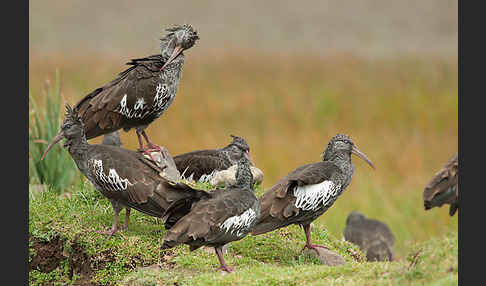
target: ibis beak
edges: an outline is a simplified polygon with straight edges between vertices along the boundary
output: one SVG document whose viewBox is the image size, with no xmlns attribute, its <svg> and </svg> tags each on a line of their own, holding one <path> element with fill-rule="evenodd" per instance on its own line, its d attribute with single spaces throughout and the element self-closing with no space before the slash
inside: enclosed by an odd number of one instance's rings
<svg viewBox="0 0 486 286">
<path fill-rule="evenodd" d="M 248 150 L 247 149 L 244 153 L 244 156 L 249 160 L 251 165 L 254 166 L 254 165 L 251 158 L 250 154 Z"/>
<path fill-rule="evenodd" d="M 176 46 L 173 52 L 167 61 L 161 68 L 160 70 L 162 70 L 176 58 L 184 49 L 183 50 L 182 46 Z"/>
<path fill-rule="evenodd" d="M 62 131 L 59 131 L 59 132 L 54 138 L 48 146 L 44 153 L 43 154 L 41 158 L 42 161 L 46 155 L 51 148 L 58 142 L 62 139 L 64 138 Z"/>
<path fill-rule="evenodd" d="M 371 161 L 370 161 L 366 155 L 359 150 L 357 146 L 353 145 L 352 149 L 352 153 L 358 156 L 365 161 L 374 169 L 375 169 L 375 167 Z"/>
</svg>

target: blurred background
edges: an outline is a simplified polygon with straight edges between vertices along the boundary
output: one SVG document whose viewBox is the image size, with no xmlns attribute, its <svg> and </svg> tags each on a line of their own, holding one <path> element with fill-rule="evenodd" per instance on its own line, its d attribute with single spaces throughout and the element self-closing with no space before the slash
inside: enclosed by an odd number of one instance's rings
<svg viewBox="0 0 486 286">
<path fill-rule="evenodd" d="M 30 110 L 31 118 L 46 109 L 45 97 L 58 83 L 62 101 L 74 104 L 85 95 L 109 81 L 126 68 L 125 63 L 131 59 L 160 53 L 159 40 L 169 25 L 189 23 L 199 31 L 200 39 L 196 46 L 186 52 L 186 60 L 176 99 L 169 109 L 148 128 L 148 133 L 155 142 L 167 148 L 173 156 L 198 149 L 223 147 L 231 141 L 230 134 L 242 136 L 250 143 L 253 161 L 265 174 L 263 189 L 268 189 L 279 179 L 300 165 L 318 161 L 330 138 L 338 133 L 347 133 L 378 168 L 374 171 L 354 156 L 355 173 L 351 184 L 330 210 L 315 223 L 341 239 L 346 217 L 353 209 L 387 223 L 396 236 L 396 255 L 400 260 L 410 245 L 457 228 L 457 215 L 449 218 L 448 205 L 425 212 L 421 194 L 429 180 L 458 149 L 458 13 L 457 0 L 406 1 L 373 0 L 365 1 L 153 1 L 72 1 L 46 0 L 30 1 L 29 86 L 31 101 Z M 126 148 L 135 149 L 137 145 L 135 132 L 120 133 Z M 66 165 L 78 174 L 69 184 L 82 179 L 72 161 L 67 161 Z M 31 160 L 37 160 L 32 154 L 32 145 L 45 148 L 46 141 L 38 140 L 31 145 Z M 31 171 L 31 184 L 38 183 Z M 100 143 L 102 138 L 94 138 L 90 143 Z M 56 146 L 57 152 L 68 153 Z"/>
</svg>

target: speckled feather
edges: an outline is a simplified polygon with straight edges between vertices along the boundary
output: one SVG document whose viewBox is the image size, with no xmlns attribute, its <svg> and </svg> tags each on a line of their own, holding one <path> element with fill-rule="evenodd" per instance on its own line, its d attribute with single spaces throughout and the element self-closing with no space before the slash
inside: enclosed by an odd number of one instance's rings
<svg viewBox="0 0 486 286">
<path fill-rule="evenodd" d="M 76 104 L 74 108 L 78 111 L 82 118 L 84 124 L 87 140 L 122 128 L 126 131 L 134 127 L 144 128 L 162 115 L 165 110 L 169 107 L 175 98 L 184 60 L 183 52 L 161 71 L 159 71 L 168 59 L 167 46 L 170 38 L 178 27 L 169 29 L 169 34 L 161 40 L 161 49 L 162 53 L 143 58 L 133 59 L 127 63 L 130 67 L 118 75 L 115 79 L 87 95 Z M 197 33 L 190 28 L 194 42 L 198 39 Z"/>
<path fill-rule="evenodd" d="M 283 178 L 262 195 L 259 199 L 261 206 L 261 215 L 258 223 L 252 231 L 252 234 L 260 234 L 295 223 L 309 223 L 318 217 L 330 207 L 341 193 L 344 187 L 341 187 L 337 192 L 336 196 L 325 205 L 321 205 L 318 209 L 310 211 L 304 211 L 295 206 L 297 198 L 294 194 L 294 188 L 300 186 L 315 185 L 327 180 L 333 181 L 337 185 L 343 185 L 345 180 L 345 176 L 337 166 L 330 162 L 318 162 L 305 165 L 298 168 Z"/>
<path fill-rule="evenodd" d="M 183 173 L 186 178 L 193 174 L 193 179 L 197 181 L 202 177 L 200 176 L 210 174 L 214 171 L 225 170 L 237 163 L 238 160 L 244 156 L 244 151 L 251 149 L 244 138 L 232 135 L 233 141 L 223 148 L 193 151 L 175 156 L 174 159 L 177 168 L 181 174 Z"/>
<path fill-rule="evenodd" d="M 129 118 L 120 113 L 122 100 L 126 95 L 126 106 L 133 108 L 138 98 L 144 98 L 148 109 L 154 105 L 154 100 L 158 83 L 167 84 L 161 81 L 159 75 L 159 70 L 164 63 L 160 54 L 147 58 L 130 61 L 133 66 L 121 73 L 116 79 L 102 87 L 95 90 L 84 98 L 75 106 L 81 115 L 84 123 L 87 139 L 93 138 L 106 133 L 109 133 L 122 128 L 127 131 L 131 128 L 143 125 L 148 125 L 161 115 L 155 112 L 149 113 L 142 118 Z M 173 84 L 171 92 L 166 95 L 169 98 L 175 96 L 179 74 L 169 77 L 169 81 L 175 81 L 175 87 Z M 167 102 L 172 102 L 168 98 Z"/>
<path fill-rule="evenodd" d="M 184 188 L 180 184 L 176 187 L 170 182 L 158 175 L 162 170 L 154 165 L 140 153 L 115 146 L 96 144 L 88 144 L 79 115 L 69 107 L 66 117 L 62 124 L 61 131 L 66 141 L 65 146 L 79 169 L 97 189 L 108 199 L 126 207 L 130 207 L 152 216 L 161 217 L 172 202 L 183 198 L 188 195 L 180 190 Z M 110 180 L 106 179 L 111 175 L 115 182 L 110 185 Z M 120 186 L 120 182 L 124 182 L 128 182 Z"/>
<path fill-rule="evenodd" d="M 253 179 L 249 167 L 247 158 L 245 167 L 240 167 L 241 163 L 238 164 L 237 181 L 235 185 L 230 186 L 223 190 L 216 190 L 193 200 L 183 200 L 187 207 L 169 208 L 166 214 L 168 216 L 182 209 L 188 210 L 187 214 L 181 217 L 165 236 L 162 248 L 170 248 L 182 243 L 190 245 L 191 251 L 204 245 L 208 246 L 219 247 L 229 242 L 243 238 L 255 224 L 260 211 L 258 201 L 254 194 L 253 185 Z"/>
<path fill-rule="evenodd" d="M 354 145 L 349 137 L 345 135 L 339 134 L 331 139 L 325 151 L 323 158 L 324 161 L 309 164 L 299 167 L 280 180 L 259 198 L 261 209 L 261 215 L 259 221 L 251 232 L 255 235 L 262 234 L 291 224 L 308 225 L 329 209 L 350 183 L 354 171 L 354 167 L 350 159 L 351 147 Z M 301 188 L 299 196 L 303 199 L 308 199 L 309 197 L 301 194 L 307 190 L 312 190 L 315 195 L 324 196 L 321 198 L 312 198 L 312 202 L 299 202 L 298 204 L 295 189 L 304 186 L 314 186 L 314 188 Z M 346 142 L 338 144 L 346 144 L 350 150 L 341 150 L 334 146 L 337 142 Z M 328 189 L 316 190 L 317 184 L 321 184 L 320 187 Z M 319 205 L 315 205 L 318 201 Z M 325 181 L 329 182 L 322 184 Z"/>
</svg>

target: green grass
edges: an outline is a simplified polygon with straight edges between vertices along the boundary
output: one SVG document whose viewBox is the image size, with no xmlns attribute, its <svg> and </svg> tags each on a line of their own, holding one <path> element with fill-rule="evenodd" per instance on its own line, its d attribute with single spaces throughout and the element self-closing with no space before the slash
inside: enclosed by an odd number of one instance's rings
<svg viewBox="0 0 486 286">
<path fill-rule="evenodd" d="M 51 185 L 58 193 L 62 192 L 73 183 L 76 179 L 80 179 L 80 174 L 75 168 L 74 163 L 68 153 L 55 145 L 43 160 L 40 160 L 48 144 L 55 136 L 58 132 L 63 119 L 64 103 L 61 95 L 60 84 L 60 73 L 56 69 L 56 78 L 53 86 L 48 80 L 41 96 L 35 95 L 29 90 L 29 101 L 30 105 L 29 124 L 29 182 L 35 184 Z M 40 98 L 44 99 L 43 108 L 39 108 L 36 98 Z"/>
<path fill-rule="evenodd" d="M 355 171 L 351 184 L 330 209 L 313 224 L 331 237 L 340 240 L 347 215 L 354 210 L 387 223 L 396 237 L 395 254 L 399 260 L 406 260 L 413 245 L 457 231 L 459 216 L 449 217 L 447 207 L 424 210 L 422 196 L 424 187 L 437 170 L 458 150 L 458 76 L 457 57 L 411 57 L 366 59 L 347 54 L 329 56 L 273 54 L 242 50 L 241 53 L 223 53 L 212 56 L 200 53 L 188 53 L 176 99 L 169 109 L 146 130 L 154 142 L 167 148 L 172 155 L 200 149 L 223 147 L 230 141 L 229 133 L 245 137 L 251 146 L 251 155 L 255 165 L 265 173 L 263 188 L 268 189 L 283 176 L 299 166 L 318 161 L 329 139 L 337 133 L 348 133 L 358 146 L 375 164 L 377 170 L 372 170 L 362 161 L 353 156 Z M 63 99 L 72 104 L 88 93 L 112 79 L 125 68 L 123 64 L 131 57 L 105 54 L 57 55 L 33 54 L 29 62 L 29 85 L 38 104 L 31 112 L 42 112 L 47 108 L 40 92 L 46 79 L 55 78 L 54 70 L 60 68 Z M 102 200 L 103 216 L 79 216 L 88 221 L 86 227 L 111 225 L 111 208 L 106 200 Z M 134 131 L 120 133 L 125 147 L 134 150 L 138 145 Z M 295 252 L 302 246 L 303 233 L 296 228 L 288 228 L 297 236 Z M 74 197 L 80 188 L 77 180 L 63 189 Z M 156 220 L 136 215 L 137 219 L 152 226 Z M 49 154 L 48 159 L 55 151 L 69 156 L 65 150 L 55 147 Z M 211 254 L 206 261 L 216 268 L 216 260 Z M 288 261 L 276 268 L 293 266 L 288 263 L 289 256 L 282 255 Z M 273 259 L 280 253 L 263 252 Z M 90 143 L 100 143 L 102 136 L 90 140 Z M 71 161 L 71 170 L 80 173 Z M 142 226 L 134 226 L 133 232 Z M 251 258 L 259 254 L 248 254 Z M 71 204 L 79 204 L 77 199 Z"/>
<path fill-rule="evenodd" d="M 324 229 L 317 227 L 313 228 L 312 237 L 314 242 L 324 244 L 345 258 L 346 265 L 334 267 L 320 265 L 318 261 L 301 253 L 305 239 L 303 231 L 298 226 L 292 226 L 259 236 L 249 236 L 231 244 L 225 258 L 228 264 L 236 267 L 236 272 L 225 275 L 214 271 L 219 265 L 214 252 L 201 249 L 191 253 L 187 246 L 179 246 L 161 253 L 160 247 L 165 231 L 162 224 L 156 219 L 137 212 L 132 212 L 129 231 L 118 233 L 106 242 L 105 236 L 92 231 L 110 227 L 113 214 L 110 203 L 87 182 L 69 189 L 60 197 L 52 188 L 42 192 L 29 190 L 29 206 L 30 262 L 36 255 L 33 242 L 63 240 L 63 257 L 55 269 L 47 273 L 36 269 L 30 270 L 30 285 L 44 285 L 48 283 L 65 283 L 69 285 L 83 281 L 103 285 L 303 285 L 423 285 L 430 285 L 433 281 L 437 285 L 457 285 L 457 232 L 451 232 L 446 235 L 408 246 L 406 258 L 391 262 L 363 262 L 363 255 L 356 246 L 335 237 Z M 85 259 L 84 264 L 89 265 L 90 271 L 89 277 L 83 277 L 71 260 L 74 254 Z M 122 212 L 120 224 L 124 217 Z"/>
</svg>

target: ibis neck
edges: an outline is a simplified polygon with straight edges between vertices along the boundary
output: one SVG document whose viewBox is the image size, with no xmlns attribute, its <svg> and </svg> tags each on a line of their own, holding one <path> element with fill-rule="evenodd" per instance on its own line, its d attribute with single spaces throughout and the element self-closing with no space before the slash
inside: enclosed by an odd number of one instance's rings
<svg viewBox="0 0 486 286">
<path fill-rule="evenodd" d="M 66 145 L 68 146 L 68 150 L 71 156 L 81 170 L 82 169 L 79 163 L 85 162 L 89 145 L 86 138 L 84 134 L 80 137 L 69 139 L 67 140 Z"/>
<path fill-rule="evenodd" d="M 328 160 L 329 161 L 335 164 L 337 167 L 341 169 L 346 178 L 344 183 L 345 187 L 350 183 L 352 176 L 354 172 L 354 166 L 352 163 L 350 154 L 346 152 L 337 152 L 333 157 Z"/>
<path fill-rule="evenodd" d="M 236 183 L 235 185 L 244 189 L 248 189 L 252 190 L 253 184 L 253 177 L 249 166 L 247 165 L 242 166 L 238 165 L 237 171 L 235 177 L 236 175 Z"/>
<path fill-rule="evenodd" d="M 235 145 L 231 145 L 224 147 L 222 150 L 228 155 L 229 159 L 232 163 L 233 164 L 243 157 L 244 155 L 243 151 Z"/>
</svg>

